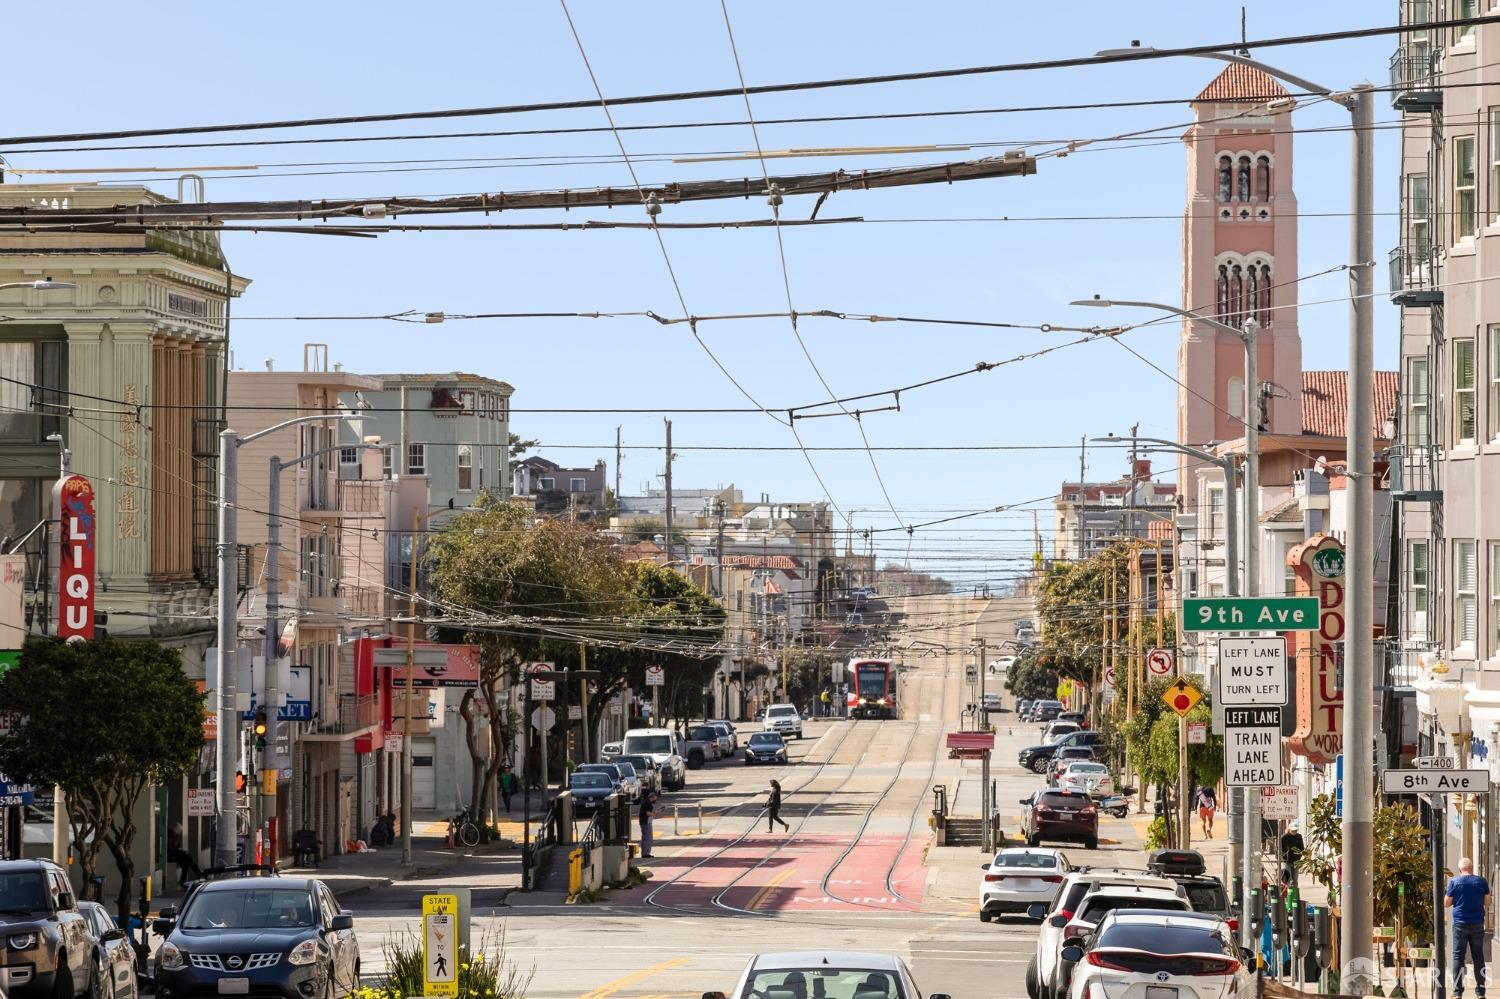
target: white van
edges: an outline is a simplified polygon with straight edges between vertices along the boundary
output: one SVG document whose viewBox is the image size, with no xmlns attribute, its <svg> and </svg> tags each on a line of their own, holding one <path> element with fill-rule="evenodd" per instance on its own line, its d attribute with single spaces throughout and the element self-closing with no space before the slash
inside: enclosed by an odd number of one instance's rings
<svg viewBox="0 0 1500 999">
<path fill-rule="evenodd" d="M 641 728 L 628 731 L 621 742 L 605 744 L 600 753 L 606 762 L 623 755 L 643 755 L 651 757 L 660 770 L 660 780 L 664 790 L 679 790 L 685 786 L 685 765 L 681 752 L 682 747 L 680 741 L 671 730 L 664 728 Z"/>
</svg>

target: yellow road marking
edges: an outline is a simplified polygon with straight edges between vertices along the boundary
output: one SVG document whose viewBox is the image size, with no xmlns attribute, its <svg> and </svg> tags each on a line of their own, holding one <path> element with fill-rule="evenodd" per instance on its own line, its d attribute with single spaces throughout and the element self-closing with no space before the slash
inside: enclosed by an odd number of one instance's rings
<svg viewBox="0 0 1500 999">
<path fill-rule="evenodd" d="M 775 876 L 755 893 L 747 905 L 749 909 L 757 909 L 773 891 L 794 873 L 794 869 L 788 868 Z"/>
<path fill-rule="evenodd" d="M 602 999 L 660 972 L 688 963 L 691 958 L 685 957 L 677 957 L 636 971 L 616 979 L 580 996 L 580 999 Z"/>
</svg>

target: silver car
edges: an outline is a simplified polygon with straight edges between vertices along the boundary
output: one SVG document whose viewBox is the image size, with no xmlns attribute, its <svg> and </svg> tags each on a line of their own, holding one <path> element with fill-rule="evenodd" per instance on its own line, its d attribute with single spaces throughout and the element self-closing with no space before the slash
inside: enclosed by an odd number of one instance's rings
<svg viewBox="0 0 1500 999">
<path fill-rule="evenodd" d="M 729 999 L 760 999 L 767 996 L 819 996 L 838 997 L 879 996 L 885 999 L 917 999 L 924 994 L 917 986 L 909 968 L 903 959 L 887 954 L 841 951 L 806 951 L 763 954 L 752 957 L 731 993 L 705 993 Z M 950 999 L 946 992 L 926 992 L 927 999 Z"/>
<path fill-rule="evenodd" d="M 721 758 L 734 758 L 738 746 L 734 727 L 731 723 L 723 721 L 710 721 L 705 723 L 719 733 L 718 741 Z"/>
<path fill-rule="evenodd" d="M 621 793 L 626 795 L 629 801 L 634 802 L 639 801 L 643 792 L 643 785 L 641 777 L 630 762 L 618 759 L 613 764 L 621 772 Z"/>
<path fill-rule="evenodd" d="M 722 725 L 726 727 L 731 737 L 731 755 L 740 748 L 739 746 L 736 726 L 733 722 L 727 719 L 707 719 L 705 723 L 715 725 Z"/>
</svg>

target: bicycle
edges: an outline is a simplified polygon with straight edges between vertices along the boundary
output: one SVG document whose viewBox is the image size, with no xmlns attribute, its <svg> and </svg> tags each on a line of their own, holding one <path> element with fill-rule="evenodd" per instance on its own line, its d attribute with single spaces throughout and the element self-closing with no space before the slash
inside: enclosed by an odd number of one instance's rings
<svg viewBox="0 0 1500 999">
<path fill-rule="evenodd" d="M 455 846 L 473 847 L 479 844 L 481 836 L 478 825 L 473 821 L 468 808 L 462 808 L 458 814 L 449 820 L 448 841 L 450 846 Z"/>
</svg>

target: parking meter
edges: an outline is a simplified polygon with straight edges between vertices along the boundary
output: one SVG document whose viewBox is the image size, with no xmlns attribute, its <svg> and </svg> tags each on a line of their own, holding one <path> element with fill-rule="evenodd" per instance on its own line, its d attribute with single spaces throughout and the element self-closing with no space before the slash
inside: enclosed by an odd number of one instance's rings
<svg viewBox="0 0 1500 999">
<path fill-rule="evenodd" d="M 1299 958 L 1305 958 L 1310 951 L 1312 942 L 1310 938 L 1309 909 L 1305 901 L 1299 898 L 1295 901 L 1292 916 L 1293 927 L 1292 931 L 1295 944 L 1295 952 Z"/>
<path fill-rule="evenodd" d="M 1279 886 L 1273 884 L 1269 888 L 1269 903 L 1273 938 L 1278 944 L 1286 938 L 1287 928 L 1287 911 L 1280 894 Z"/>
<path fill-rule="evenodd" d="M 1253 938 L 1259 939 L 1265 919 L 1264 907 L 1260 889 L 1251 889 L 1250 896 L 1250 912 L 1245 915 L 1251 929 Z"/>
<path fill-rule="evenodd" d="M 1242 876 L 1236 875 L 1231 878 L 1230 900 L 1231 898 L 1231 910 L 1238 914 L 1242 906 L 1243 892 L 1243 887 Z"/>
<path fill-rule="evenodd" d="M 1327 970 L 1332 960 L 1333 944 L 1331 937 L 1331 914 L 1327 907 L 1312 907 L 1310 911 L 1311 915 L 1313 946 L 1316 959 L 1320 968 Z"/>
</svg>

